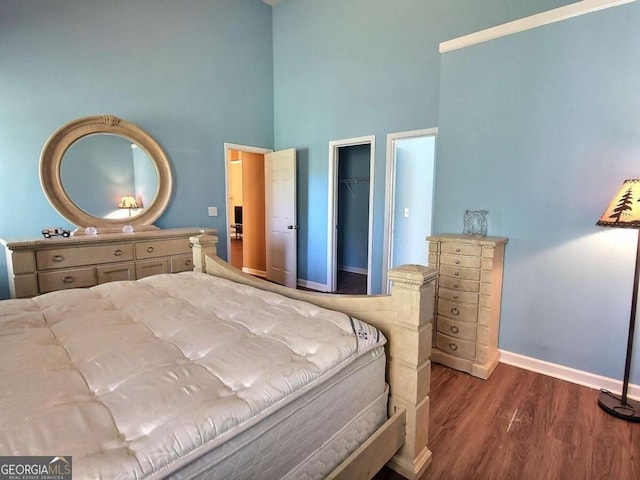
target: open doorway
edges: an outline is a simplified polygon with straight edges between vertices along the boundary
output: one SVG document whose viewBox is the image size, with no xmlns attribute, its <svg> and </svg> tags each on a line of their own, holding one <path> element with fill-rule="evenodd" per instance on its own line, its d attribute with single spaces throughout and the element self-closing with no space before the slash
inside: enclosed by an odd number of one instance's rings
<svg viewBox="0 0 640 480">
<path fill-rule="evenodd" d="M 373 180 L 374 167 L 375 136 L 370 136 L 330 142 L 329 177 L 329 261 L 327 285 L 329 291 L 341 293 L 370 294 L 371 290 Z"/>
<path fill-rule="evenodd" d="M 387 273 L 389 269 L 405 264 L 427 264 L 428 260 L 426 237 L 430 235 L 432 226 L 435 167 L 435 153 L 438 128 L 392 133 L 387 136 L 387 169 L 385 183 L 386 187 L 383 262 L 383 293 L 390 293 L 390 284 Z"/>
<path fill-rule="evenodd" d="M 296 210 L 296 152 L 293 148 L 274 152 L 268 149 L 225 143 L 225 161 L 227 240 L 228 261 L 245 272 L 293 288 L 297 287 L 297 233 L 298 229 Z"/>
<path fill-rule="evenodd" d="M 265 208 L 265 183 L 264 156 L 272 150 L 225 143 L 226 180 L 227 196 L 226 212 L 227 224 L 227 242 L 228 262 L 247 273 L 262 277 L 266 276 Z"/>
</svg>

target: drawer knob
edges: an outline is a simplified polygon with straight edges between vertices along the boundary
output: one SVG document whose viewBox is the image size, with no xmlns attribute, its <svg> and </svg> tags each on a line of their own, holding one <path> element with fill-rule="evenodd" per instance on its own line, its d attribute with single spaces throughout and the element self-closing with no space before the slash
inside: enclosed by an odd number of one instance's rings
<svg viewBox="0 0 640 480">
<path fill-rule="evenodd" d="M 450 308 L 452 309 L 450 310 L 453 315 L 459 315 L 460 312 L 458 308 L 452 307 L 454 308 Z"/>
<path fill-rule="evenodd" d="M 63 279 L 63 283 L 67 284 L 71 284 L 73 281 L 73 277 L 69 276 L 65 276 Z"/>
<path fill-rule="evenodd" d="M 153 248 L 155 247 L 150 246 L 149 247 L 148 246 L 146 250 L 147 252 L 148 253 L 153 253 L 155 249 Z"/>
<path fill-rule="evenodd" d="M 458 295 L 454 295 L 453 298 L 454 299 L 456 300 L 460 297 Z"/>
<path fill-rule="evenodd" d="M 452 286 L 457 289 L 458 287 L 459 289 L 459 284 L 457 283 L 456 283 Z"/>
<path fill-rule="evenodd" d="M 456 248 L 455 252 L 456 251 L 458 253 L 460 253 L 461 249 L 460 248 Z"/>
<path fill-rule="evenodd" d="M 123 253 L 121 249 L 116 249 L 114 252 L 114 256 L 118 257 L 122 255 Z"/>
<path fill-rule="evenodd" d="M 452 350 L 454 351 L 457 350 L 458 346 L 454 343 L 449 343 L 449 345 L 448 345 L 451 351 Z"/>
<path fill-rule="evenodd" d="M 191 266 L 192 262 L 192 260 L 186 260 L 185 262 L 185 266 Z"/>
<path fill-rule="evenodd" d="M 451 326 L 450 329 L 451 332 L 454 333 L 458 333 L 459 331 L 458 327 L 456 326 Z"/>
<path fill-rule="evenodd" d="M 455 264 L 458 265 L 460 264 L 460 260 L 455 260 Z"/>
<path fill-rule="evenodd" d="M 459 272 L 457 270 L 455 273 L 454 271 L 454 276 L 459 276 Z"/>
<path fill-rule="evenodd" d="M 62 262 L 64 258 L 63 257 L 62 255 L 55 255 L 52 257 L 52 261 L 55 262 Z"/>
</svg>

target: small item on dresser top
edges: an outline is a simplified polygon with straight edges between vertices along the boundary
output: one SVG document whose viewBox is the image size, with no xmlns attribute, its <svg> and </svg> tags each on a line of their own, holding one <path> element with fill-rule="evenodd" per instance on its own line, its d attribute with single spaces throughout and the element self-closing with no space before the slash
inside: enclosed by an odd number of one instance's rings
<svg viewBox="0 0 640 480">
<path fill-rule="evenodd" d="M 489 212 L 486 210 L 465 210 L 464 217 L 463 235 L 485 237 L 487 234 L 487 216 Z"/>
<path fill-rule="evenodd" d="M 51 236 L 56 236 L 69 237 L 72 233 L 68 230 L 64 229 L 60 227 L 52 227 L 48 228 L 42 229 L 42 235 L 47 239 L 53 237 Z"/>
<path fill-rule="evenodd" d="M 88 235 L 97 235 L 98 232 L 96 227 L 92 226 L 88 226 L 90 227 L 85 228 L 85 234 Z"/>
<path fill-rule="evenodd" d="M 134 227 L 131 225 L 124 225 L 122 228 L 122 232 L 125 233 L 133 233 L 134 231 Z"/>
</svg>

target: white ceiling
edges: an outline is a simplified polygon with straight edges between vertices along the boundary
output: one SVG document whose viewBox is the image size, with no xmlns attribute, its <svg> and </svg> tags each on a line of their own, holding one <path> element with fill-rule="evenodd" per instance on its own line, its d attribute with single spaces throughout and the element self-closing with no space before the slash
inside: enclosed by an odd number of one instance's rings
<svg viewBox="0 0 640 480">
<path fill-rule="evenodd" d="M 263 0 L 264 2 L 272 6 L 276 5 L 281 0 Z"/>
</svg>

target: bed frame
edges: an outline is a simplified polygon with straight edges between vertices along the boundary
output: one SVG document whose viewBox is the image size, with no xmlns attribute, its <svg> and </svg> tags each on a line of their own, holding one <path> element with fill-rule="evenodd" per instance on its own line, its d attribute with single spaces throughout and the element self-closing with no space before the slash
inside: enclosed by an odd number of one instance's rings
<svg viewBox="0 0 640 480">
<path fill-rule="evenodd" d="M 392 295 L 339 295 L 295 290 L 247 275 L 217 257 L 216 246 L 219 239 L 213 235 L 203 234 L 189 238 L 193 248 L 194 270 L 242 283 L 342 312 L 367 322 L 381 330 L 388 340 L 386 348 L 387 362 L 387 381 L 390 391 L 388 406 L 388 420 L 362 445 L 329 475 L 329 479 L 349 480 L 371 478 L 385 465 L 410 480 L 418 480 L 431 462 L 431 451 L 427 448 L 429 417 L 430 362 L 436 270 L 421 265 L 406 265 L 390 270 L 387 277 L 393 282 Z"/>
</svg>

